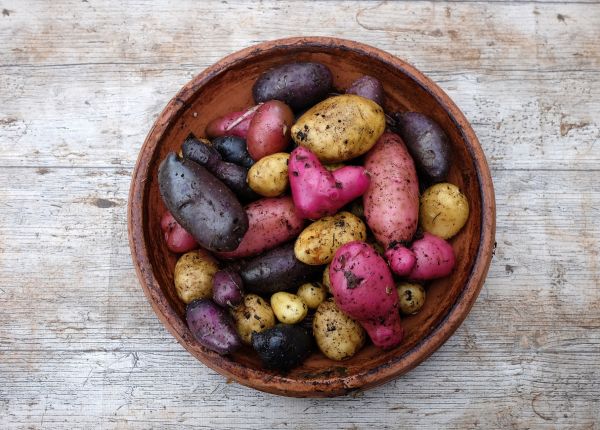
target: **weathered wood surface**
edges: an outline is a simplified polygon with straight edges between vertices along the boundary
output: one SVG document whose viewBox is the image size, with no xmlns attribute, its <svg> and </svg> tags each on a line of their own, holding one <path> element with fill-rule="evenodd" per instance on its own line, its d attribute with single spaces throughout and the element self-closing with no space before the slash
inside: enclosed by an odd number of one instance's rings
<svg viewBox="0 0 600 430">
<path fill-rule="evenodd" d="M 596 2 L 475 2 L 209 1 L 153 2 L 47 1 L 0 0 L 0 42 L 0 429 L 140 428 L 434 428 L 600 428 L 600 187 L 600 4 Z M 256 392 L 226 381 L 194 360 L 162 327 L 140 291 L 130 260 L 126 234 L 126 203 L 131 171 L 144 136 L 166 102 L 190 77 L 226 54 L 258 41 L 299 34 L 340 36 L 369 43 L 408 60 L 439 82 L 472 121 L 492 167 L 498 202 L 498 246 L 485 287 L 465 324 L 434 356 L 406 376 L 358 396 L 326 400 L 287 399 Z"/>
</svg>

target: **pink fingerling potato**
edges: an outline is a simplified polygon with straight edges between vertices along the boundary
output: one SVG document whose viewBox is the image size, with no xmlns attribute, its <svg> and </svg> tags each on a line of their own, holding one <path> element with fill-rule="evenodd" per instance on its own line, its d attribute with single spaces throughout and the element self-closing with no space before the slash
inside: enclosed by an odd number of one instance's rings
<svg viewBox="0 0 600 430">
<path fill-rule="evenodd" d="M 280 197 L 276 198 L 264 198 L 247 205 L 245 209 L 249 222 L 249 227 L 240 244 L 234 251 L 214 253 L 220 258 L 231 259 L 253 256 L 273 248 L 299 235 L 304 226 L 304 220 L 297 212 L 291 197 Z"/>
<path fill-rule="evenodd" d="M 383 134 L 372 149 L 366 154 L 364 165 L 371 177 L 371 183 L 363 197 L 364 211 L 367 222 L 378 242 L 387 248 L 394 242 L 408 242 L 412 240 L 417 228 L 419 204 L 419 186 L 414 163 L 404 143 L 398 135 L 389 132 Z"/>
<path fill-rule="evenodd" d="M 364 168 L 359 166 L 346 166 L 331 172 L 324 167 L 314 153 L 303 147 L 298 147 L 291 152 L 288 169 L 291 191 L 295 206 L 302 217 L 310 219 L 316 219 L 326 216 L 335 214 L 341 207 L 363 194 L 369 186 L 370 180 L 369 176 Z"/>
<path fill-rule="evenodd" d="M 385 251 L 385 256 L 392 271 L 399 276 L 407 276 L 412 270 L 416 263 L 416 257 L 413 251 L 400 244 L 397 244 Z"/>
<path fill-rule="evenodd" d="M 415 281 L 424 281 L 444 277 L 451 273 L 455 265 L 455 257 L 452 246 L 443 239 L 429 233 L 424 233 L 423 238 L 416 241 L 412 244 L 411 249 L 416 258 L 416 264 L 408 275 L 408 278 Z"/>
<path fill-rule="evenodd" d="M 330 266 L 329 272 L 332 292 L 335 301 L 340 310 L 357 321 L 364 327 L 375 346 L 385 349 L 393 348 L 402 341 L 404 334 L 398 309 L 398 297 L 392 275 L 384 259 L 367 243 L 359 241 L 354 241 L 341 246 L 337 251 Z"/>
<path fill-rule="evenodd" d="M 249 126 L 247 136 L 247 148 L 250 155 L 256 162 L 265 156 L 284 151 L 290 140 L 290 130 L 295 118 L 291 109 L 283 102 L 276 100 L 271 100 L 260 105 L 256 111 Z"/>
<path fill-rule="evenodd" d="M 206 127 L 206 135 L 210 138 L 225 136 L 237 136 L 246 139 L 250 125 L 258 107 L 256 105 L 245 110 L 228 113 L 209 122 Z"/>
<path fill-rule="evenodd" d="M 166 243 L 169 250 L 175 253 L 185 253 L 199 247 L 193 236 L 189 233 L 178 223 L 170 212 L 166 210 L 161 220 L 161 229 L 163 232 Z"/>
</svg>

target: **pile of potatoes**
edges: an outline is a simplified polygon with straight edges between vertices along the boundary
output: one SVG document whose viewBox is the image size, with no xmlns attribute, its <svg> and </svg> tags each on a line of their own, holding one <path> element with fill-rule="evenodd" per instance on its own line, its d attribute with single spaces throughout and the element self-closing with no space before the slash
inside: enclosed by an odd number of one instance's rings
<svg viewBox="0 0 600 430">
<path fill-rule="evenodd" d="M 455 264 L 454 250 L 448 240 L 459 232 L 469 217 L 468 200 L 455 185 L 446 182 L 451 160 L 448 138 L 439 125 L 420 112 L 384 113 L 385 91 L 378 79 L 363 75 L 341 93 L 334 91 L 331 71 L 320 63 L 294 62 L 264 72 L 254 84 L 253 94 L 256 105 L 212 119 L 206 127 L 205 137 L 189 136 L 182 144 L 180 153 L 169 153 L 159 167 L 158 178 L 161 195 L 167 209 L 160 223 L 169 250 L 180 255 L 174 270 L 174 286 L 181 300 L 187 304 L 186 317 L 188 326 L 199 343 L 218 354 L 229 354 L 248 344 L 258 353 L 265 368 L 286 372 L 301 363 L 316 347 L 332 360 L 344 360 L 356 354 L 370 340 L 377 348 L 388 349 L 397 346 L 405 335 L 400 316 L 418 313 L 426 301 L 426 282 L 449 275 Z"/>
</svg>

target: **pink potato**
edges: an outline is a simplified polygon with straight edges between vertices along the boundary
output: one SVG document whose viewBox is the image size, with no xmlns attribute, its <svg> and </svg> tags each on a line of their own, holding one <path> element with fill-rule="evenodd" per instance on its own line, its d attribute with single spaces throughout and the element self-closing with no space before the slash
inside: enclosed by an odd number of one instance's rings
<svg viewBox="0 0 600 430">
<path fill-rule="evenodd" d="M 291 109 L 283 102 L 276 100 L 272 100 L 259 105 L 249 126 L 247 137 L 247 146 L 250 156 L 256 161 L 268 155 L 284 151 L 290 140 L 290 130 L 295 118 Z"/>
<path fill-rule="evenodd" d="M 369 176 L 364 168 L 359 166 L 346 166 L 331 172 L 324 167 L 314 153 L 303 147 L 297 147 L 290 155 L 288 170 L 291 190 L 295 205 L 299 213 L 303 218 L 316 219 L 326 216 L 335 214 L 341 207 L 363 194 L 369 186 L 370 180 Z"/>
<path fill-rule="evenodd" d="M 161 230 L 163 231 L 165 240 L 167 244 L 167 248 L 174 253 L 185 253 L 198 247 L 198 244 L 191 234 L 186 231 L 175 219 L 171 213 L 168 210 L 163 216 L 161 220 Z"/>
<path fill-rule="evenodd" d="M 253 256 L 273 248 L 299 235 L 304 226 L 304 219 L 297 213 L 291 197 L 264 198 L 250 204 L 245 208 L 249 221 L 249 227 L 240 244 L 234 251 L 214 253 L 220 258 L 231 259 Z"/>
<path fill-rule="evenodd" d="M 444 277 L 451 273 L 455 264 L 455 257 L 452 246 L 443 239 L 429 233 L 424 233 L 423 238 L 418 240 L 413 243 L 411 248 L 416 258 L 416 264 L 408 275 L 408 278 L 415 281 L 424 281 Z"/>
<path fill-rule="evenodd" d="M 394 242 L 410 242 L 416 232 L 418 221 L 419 197 L 419 188 L 415 165 L 404 143 L 398 135 L 389 132 L 383 134 L 372 149 L 366 154 L 364 165 L 371 177 L 371 183 L 363 197 L 364 211 L 367 223 L 378 242 L 387 248 Z"/>
<path fill-rule="evenodd" d="M 399 276 L 407 276 L 412 270 L 416 263 L 416 257 L 413 251 L 400 244 L 396 244 L 385 252 L 385 256 L 392 271 Z"/>
<path fill-rule="evenodd" d="M 386 349 L 395 347 L 402 341 L 404 334 L 398 309 L 399 301 L 392 275 L 385 261 L 369 244 L 359 241 L 354 241 L 342 245 L 336 252 L 329 270 L 331 289 L 335 301 L 340 310 L 360 323 L 368 333 L 375 346 Z"/>
<path fill-rule="evenodd" d="M 225 136 L 236 136 L 246 138 L 250 124 L 256 112 L 257 106 L 253 106 L 245 110 L 232 112 L 217 118 L 208 123 L 206 127 L 206 135 L 210 138 Z"/>
</svg>

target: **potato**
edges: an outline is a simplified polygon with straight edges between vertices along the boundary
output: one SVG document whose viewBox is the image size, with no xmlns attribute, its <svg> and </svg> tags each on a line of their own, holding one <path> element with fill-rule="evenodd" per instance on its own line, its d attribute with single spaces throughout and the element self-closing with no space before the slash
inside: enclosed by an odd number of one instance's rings
<svg viewBox="0 0 600 430">
<path fill-rule="evenodd" d="M 198 246 L 198 245 L 193 236 L 186 231 L 177 222 L 170 212 L 166 211 L 161 219 L 161 229 L 163 233 L 167 247 L 171 251 L 175 253 L 184 253 L 192 250 Z"/>
<path fill-rule="evenodd" d="M 175 265 L 174 274 L 174 282 L 177 293 L 183 302 L 187 304 L 196 299 L 211 298 L 213 278 L 218 269 L 216 262 L 209 253 L 202 249 L 197 249 L 181 256 Z"/>
<path fill-rule="evenodd" d="M 232 310 L 232 314 L 235 324 L 235 328 L 243 343 L 250 345 L 253 333 L 259 333 L 276 325 L 275 316 L 268 302 L 254 294 L 248 294 L 244 297 L 243 304 Z"/>
<path fill-rule="evenodd" d="M 366 226 L 359 218 L 348 212 L 343 211 L 333 216 L 324 217 L 314 222 L 304 229 L 295 242 L 294 251 L 297 259 L 306 264 L 311 265 L 320 265 L 330 263 L 337 249 L 345 243 L 353 241 L 366 239 Z"/>
<path fill-rule="evenodd" d="M 268 155 L 283 151 L 288 145 L 290 138 L 290 128 L 294 121 L 294 114 L 288 106 L 280 101 L 275 100 L 271 100 L 259 106 L 250 124 L 248 131 L 246 140 L 248 152 L 253 159 L 257 161 Z"/>
<path fill-rule="evenodd" d="M 308 312 L 308 307 L 304 300 L 297 295 L 286 292 L 277 292 L 271 296 L 270 303 L 271 303 L 271 307 L 276 317 L 280 322 L 288 324 L 295 324 L 303 320 L 306 316 Z"/>
<path fill-rule="evenodd" d="M 424 305 L 426 297 L 426 293 L 424 289 L 421 285 L 414 283 L 401 283 L 397 285 L 397 292 L 399 299 L 399 308 L 402 313 L 408 315 L 417 313 Z"/>
<path fill-rule="evenodd" d="M 330 264 L 328 264 L 325 268 L 323 272 L 322 279 L 322 283 L 328 293 L 331 294 L 331 288 L 329 272 Z"/>
<path fill-rule="evenodd" d="M 252 166 L 248 172 L 247 180 L 248 184 L 252 190 L 261 195 L 267 197 L 275 197 L 284 193 L 287 188 L 289 183 L 288 174 L 288 162 L 291 154 L 282 152 L 269 155 L 259 160 Z"/>
<path fill-rule="evenodd" d="M 341 312 L 332 299 L 322 302 L 316 312 L 313 321 L 313 334 L 316 340 L 318 346 L 325 356 L 334 360 L 343 360 L 351 357 L 359 351 L 365 343 L 366 337 L 364 329 L 355 321 Z"/>
<path fill-rule="evenodd" d="M 411 249 L 416 258 L 416 262 L 412 270 L 408 275 L 408 279 L 415 281 L 425 281 L 445 277 L 451 273 L 456 263 L 456 258 L 452 247 L 448 242 L 441 238 L 425 231 L 422 238 L 413 242 Z"/>
<path fill-rule="evenodd" d="M 433 234 L 444 239 L 449 239 L 458 233 L 467 221 L 469 214 L 469 206 L 467 198 L 462 194 L 457 186 L 449 183 L 439 183 L 428 188 L 422 195 L 420 201 L 419 221 L 423 230 Z"/>
<path fill-rule="evenodd" d="M 311 149 L 323 163 L 342 162 L 359 156 L 367 152 L 384 132 L 386 123 L 383 109 L 373 101 L 356 95 L 347 94 L 329 98 L 316 105 L 303 114 L 293 126 L 291 132 L 293 140 L 299 145 Z"/>
<path fill-rule="evenodd" d="M 246 138 L 251 121 L 258 107 L 254 106 L 242 111 L 231 112 L 220 117 L 214 119 L 207 124 L 205 131 L 207 136 L 211 138 L 223 136 L 235 136 L 243 138 Z"/>
<path fill-rule="evenodd" d="M 306 283 L 300 286 L 297 292 L 297 296 L 299 296 L 306 304 L 310 309 L 315 309 L 325 300 L 327 292 L 325 288 L 321 284 L 317 282 L 313 282 L 309 283 Z"/>
<path fill-rule="evenodd" d="M 372 100 L 383 107 L 384 97 L 384 90 L 380 81 L 372 76 L 365 75 L 353 82 L 350 87 L 346 91 L 347 94 L 355 94 Z"/>
<path fill-rule="evenodd" d="M 214 139 L 213 138 L 212 145 L 220 154 L 223 159 L 228 162 L 237 164 L 243 167 L 249 168 L 254 164 L 254 160 L 250 156 L 248 152 L 245 139 L 237 136 L 222 136 Z"/>
<path fill-rule="evenodd" d="M 167 208 L 179 224 L 203 247 L 211 251 L 231 251 L 237 248 L 248 229 L 248 217 L 237 197 L 225 184 L 214 176 L 205 168 L 190 160 L 181 159 L 172 151 L 160 164 L 158 172 L 158 181 L 161 196 Z"/>
<path fill-rule="evenodd" d="M 295 62 L 282 65 L 264 72 L 256 81 L 252 90 L 256 103 L 265 102 L 269 100 L 281 100 L 290 106 L 293 110 L 298 111 L 313 105 L 324 98 L 331 89 L 333 78 L 330 70 L 323 64 L 311 62 Z"/>
<path fill-rule="evenodd" d="M 252 339 L 252 346 L 259 356 L 264 367 L 268 369 L 273 369 L 285 372 L 301 364 L 312 352 L 314 343 L 312 337 L 307 330 L 303 327 L 296 325 L 279 324 L 275 327 L 264 331 L 260 333 L 253 334 Z"/>
<path fill-rule="evenodd" d="M 241 347 L 241 342 L 233 326 L 233 322 L 229 314 L 222 308 L 209 299 L 195 300 L 186 307 L 186 322 L 195 339 L 203 346 L 222 355 L 231 353 Z"/>
</svg>

